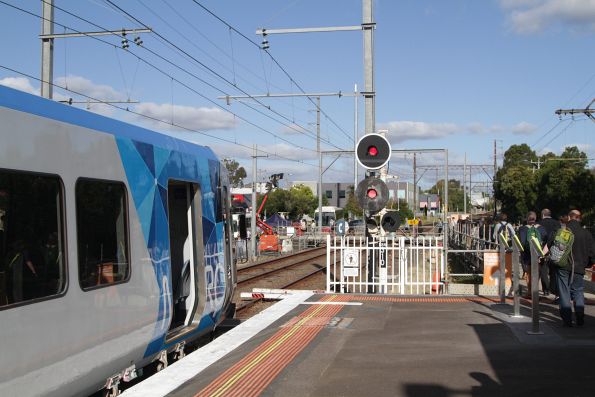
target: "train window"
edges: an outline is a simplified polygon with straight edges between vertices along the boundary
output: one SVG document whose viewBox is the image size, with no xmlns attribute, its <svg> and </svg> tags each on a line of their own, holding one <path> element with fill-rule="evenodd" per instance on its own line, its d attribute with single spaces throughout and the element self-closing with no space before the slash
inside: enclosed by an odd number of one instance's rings
<svg viewBox="0 0 595 397">
<path fill-rule="evenodd" d="M 117 182 L 81 179 L 76 183 L 77 244 L 78 252 L 79 281 L 83 289 L 114 284 L 128 280 L 130 270 L 128 255 L 128 239 L 126 202 L 126 190 L 123 183 Z"/>
<path fill-rule="evenodd" d="M 65 264 L 63 222 L 63 190 L 60 178 L 55 176 L 4 170 L 0 170 L 0 309 L 15 304 L 61 295 L 66 289 L 67 275 Z"/>
</svg>

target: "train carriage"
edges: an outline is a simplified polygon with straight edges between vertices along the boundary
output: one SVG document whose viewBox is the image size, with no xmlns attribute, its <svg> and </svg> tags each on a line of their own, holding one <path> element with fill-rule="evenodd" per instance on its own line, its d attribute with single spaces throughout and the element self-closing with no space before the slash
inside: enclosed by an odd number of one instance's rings
<svg viewBox="0 0 595 397">
<path fill-rule="evenodd" d="M 185 343 L 212 331 L 230 310 L 235 280 L 235 266 L 230 243 L 230 193 L 225 168 L 209 148 L 11 89 L 0 85 L 0 273 L 0 396 L 48 395 L 52 396 L 85 395 L 134 374 L 134 370 L 156 360 L 164 360 L 168 352 L 181 351 Z"/>
</svg>

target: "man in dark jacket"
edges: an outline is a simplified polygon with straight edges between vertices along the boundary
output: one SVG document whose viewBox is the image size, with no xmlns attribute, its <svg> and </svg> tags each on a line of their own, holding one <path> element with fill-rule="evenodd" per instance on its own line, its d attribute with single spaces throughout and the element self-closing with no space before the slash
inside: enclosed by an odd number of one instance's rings
<svg viewBox="0 0 595 397">
<path fill-rule="evenodd" d="M 547 235 L 545 242 L 547 242 L 549 247 L 557 231 L 561 226 L 559 221 L 551 217 L 551 211 L 546 208 L 541 211 L 541 219 L 540 224 L 546 229 Z M 557 274 L 557 268 L 546 258 L 545 266 L 544 268 L 548 270 L 549 274 L 549 291 L 557 297 L 558 296 L 557 279 L 556 272 Z M 553 303 L 557 303 L 555 299 Z"/>
<path fill-rule="evenodd" d="M 580 225 L 581 213 L 577 210 L 572 210 L 569 214 L 569 221 L 566 227 L 574 234 L 574 240 L 572 247 L 570 265 L 565 268 L 558 268 L 557 273 L 557 278 L 560 297 L 560 314 L 565 326 L 572 327 L 572 311 L 571 302 L 574 301 L 574 308 L 576 319 L 576 325 L 581 327 L 584 323 L 584 292 L 583 279 L 585 272 L 585 268 L 591 265 L 595 260 L 595 243 L 590 233 Z"/>
<path fill-rule="evenodd" d="M 552 239 L 556 232 L 560 227 L 560 223 L 558 220 L 551 218 L 551 211 L 546 208 L 541 211 L 541 221 L 538 223 L 543 226 L 544 226 L 547 232 L 547 240 L 548 242 Z"/>
</svg>

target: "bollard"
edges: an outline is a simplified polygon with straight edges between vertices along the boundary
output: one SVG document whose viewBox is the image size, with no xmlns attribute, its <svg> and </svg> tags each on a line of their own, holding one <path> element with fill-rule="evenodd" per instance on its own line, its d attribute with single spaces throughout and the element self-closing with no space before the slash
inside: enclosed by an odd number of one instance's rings
<svg viewBox="0 0 595 397">
<path fill-rule="evenodd" d="M 533 236 L 530 242 L 531 258 L 531 284 L 532 314 L 532 330 L 526 332 L 530 335 L 541 335 L 544 333 L 540 331 L 539 320 L 540 315 L 539 310 L 539 288 L 538 284 L 539 280 L 539 259 L 543 254 L 540 244 Z"/>
<path fill-rule="evenodd" d="M 514 236 L 512 251 L 512 281 L 513 303 L 513 312 L 512 317 L 517 318 L 524 317 L 520 315 L 520 292 L 519 288 L 520 268 L 520 252 L 523 248 L 518 239 Z"/>
<path fill-rule="evenodd" d="M 508 243 L 501 232 L 499 238 L 499 260 L 500 266 L 498 288 L 499 288 L 500 302 L 499 304 L 505 304 L 506 287 L 505 282 L 506 260 L 506 248 L 508 245 Z"/>
</svg>

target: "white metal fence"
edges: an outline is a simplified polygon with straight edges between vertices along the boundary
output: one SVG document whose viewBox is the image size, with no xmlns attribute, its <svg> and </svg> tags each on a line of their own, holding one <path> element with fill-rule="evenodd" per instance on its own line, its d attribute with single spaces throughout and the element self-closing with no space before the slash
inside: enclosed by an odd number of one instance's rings
<svg viewBox="0 0 595 397">
<path fill-rule="evenodd" d="M 370 239 L 356 236 L 335 237 L 327 236 L 327 292 L 356 293 L 409 294 L 419 295 L 424 294 L 441 293 L 444 285 L 445 266 L 446 267 L 442 236 L 394 237 L 382 237 Z"/>
</svg>

